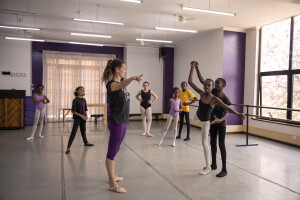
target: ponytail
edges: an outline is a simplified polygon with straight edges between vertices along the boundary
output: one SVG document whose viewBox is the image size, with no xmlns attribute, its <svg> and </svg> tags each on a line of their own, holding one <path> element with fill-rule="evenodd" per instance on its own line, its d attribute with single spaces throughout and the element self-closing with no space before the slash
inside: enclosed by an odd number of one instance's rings
<svg viewBox="0 0 300 200">
<path fill-rule="evenodd" d="M 116 59 L 112 60 L 110 60 L 108 61 L 105 69 L 103 73 L 102 79 L 103 80 L 101 81 L 106 83 L 111 80 L 116 70 L 116 68 L 121 68 L 124 63 L 123 61 Z"/>
</svg>

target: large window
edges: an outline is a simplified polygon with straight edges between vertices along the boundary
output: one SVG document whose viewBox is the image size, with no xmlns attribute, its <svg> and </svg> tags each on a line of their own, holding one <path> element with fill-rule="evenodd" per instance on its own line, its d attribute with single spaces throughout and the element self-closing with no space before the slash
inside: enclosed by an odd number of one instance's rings
<svg viewBox="0 0 300 200">
<path fill-rule="evenodd" d="M 258 101 L 260 106 L 269 107 L 285 108 L 300 109 L 300 15 L 292 18 L 287 19 L 262 27 L 260 37 L 261 35 L 259 72 L 259 90 Z M 259 115 L 267 117 L 300 121 L 300 112 L 262 108 L 263 109 L 258 109 Z"/>
<path fill-rule="evenodd" d="M 87 104 L 106 104 L 106 93 L 105 84 L 102 84 L 101 79 L 106 64 L 109 59 L 114 59 L 115 55 L 96 54 L 64 52 L 48 51 L 43 51 L 43 65 L 45 93 L 51 102 L 47 107 L 47 121 L 59 121 L 62 117 L 62 108 L 71 108 L 74 97 L 74 91 L 76 87 L 81 86 L 85 87 L 85 94 L 84 98 L 87 100 Z M 89 107 L 88 110 L 88 114 L 102 114 L 103 110 L 99 108 Z M 66 118 L 72 118 L 71 112 Z"/>
</svg>

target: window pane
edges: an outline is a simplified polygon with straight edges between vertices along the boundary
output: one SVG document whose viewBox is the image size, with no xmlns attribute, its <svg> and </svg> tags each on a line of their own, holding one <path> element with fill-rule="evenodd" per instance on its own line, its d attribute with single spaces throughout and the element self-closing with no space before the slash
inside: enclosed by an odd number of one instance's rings
<svg viewBox="0 0 300 200">
<path fill-rule="evenodd" d="M 261 55 L 261 72 L 271 71 L 288 70 L 289 66 L 289 59 L 290 37 L 290 32 L 291 18 L 285 20 L 268 25 L 264 26 L 262 29 Z"/>
<path fill-rule="evenodd" d="M 271 107 L 283 108 L 287 108 L 287 76 L 285 75 L 281 75 L 279 76 L 263 76 L 262 79 L 262 106 Z M 262 109 L 262 116 L 271 117 L 275 118 L 286 119 L 286 112 L 288 111 L 282 110 L 266 109 Z"/>
<path fill-rule="evenodd" d="M 300 109 L 300 74 L 296 74 L 298 75 L 294 75 L 293 80 L 293 109 Z M 298 121 L 300 121 L 300 112 L 293 111 L 292 114 L 292 119 Z"/>
<path fill-rule="evenodd" d="M 294 32 L 293 49 L 293 54 L 292 69 L 300 69 L 300 16 L 298 16 L 294 18 Z"/>
</svg>

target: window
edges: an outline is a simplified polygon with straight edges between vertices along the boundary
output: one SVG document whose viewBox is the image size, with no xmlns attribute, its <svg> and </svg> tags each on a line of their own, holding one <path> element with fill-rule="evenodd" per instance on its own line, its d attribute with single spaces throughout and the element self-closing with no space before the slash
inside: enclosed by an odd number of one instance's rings
<svg viewBox="0 0 300 200">
<path fill-rule="evenodd" d="M 47 106 L 47 121 L 58 121 L 63 118 L 62 108 L 71 108 L 74 97 L 74 91 L 76 87 L 81 86 L 85 87 L 85 94 L 84 98 L 87 100 L 87 104 L 106 104 L 106 91 L 105 84 L 102 84 L 101 79 L 104 70 L 108 60 L 115 58 L 115 55 L 95 54 L 48 51 L 43 51 L 43 66 L 45 93 L 52 103 Z M 100 108 L 90 107 L 88 110 L 88 114 L 102 114 L 103 110 Z M 66 118 L 71 118 L 73 114 L 69 114 Z"/>
<path fill-rule="evenodd" d="M 260 34 L 261 39 L 260 48 L 259 79 L 259 89 L 258 102 L 260 106 L 267 107 L 285 108 L 300 109 L 300 15 L 292 18 L 287 19 L 262 27 Z M 300 112 L 296 111 L 277 110 L 273 109 L 262 108 L 257 110 L 260 116 L 277 118 L 280 119 L 286 119 L 300 121 Z"/>
</svg>

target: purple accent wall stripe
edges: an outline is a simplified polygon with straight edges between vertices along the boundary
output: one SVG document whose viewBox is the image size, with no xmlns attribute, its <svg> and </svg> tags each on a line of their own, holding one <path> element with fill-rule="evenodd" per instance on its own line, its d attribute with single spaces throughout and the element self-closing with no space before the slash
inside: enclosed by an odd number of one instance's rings
<svg viewBox="0 0 300 200">
<path fill-rule="evenodd" d="M 223 50 L 223 69 L 222 76 L 227 81 L 227 85 L 224 89 L 224 93 L 228 96 L 232 103 L 239 104 L 244 104 L 244 87 L 245 65 L 245 57 L 246 37 L 246 33 L 234 32 L 228 31 L 224 31 Z M 241 119 L 234 115 L 230 114 L 227 119 L 227 125 L 239 125 L 243 124 Z M 232 106 L 232 108 L 239 112 L 243 111 L 243 107 Z"/>
<path fill-rule="evenodd" d="M 116 55 L 116 58 L 123 60 L 124 52 L 124 48 L 122 47 L 110 47 L 106 46 L 102 47 L 72 44 L 61 43 L 41 42 L 32 42 L 32 85 L 33 83 L 35 88 L 34 92 L 36 92 L 36 86 L 43 83 L 43 63 L 42 59 L 43 55 L 42 54 L 43 50 L 57 51 L 70 52 L 93 53 L 98 54 L 112 54 Z"/>
<path fill-rule="evenodd" d="M 166 58 L 164 59 L 163 82 L 163 112 L 164 114 L 168 114 L 169 112 L 168 100 L 172 97 L 172 93 L 174 76 L 174 48 L 172 48 L 166 47 Z"/>
</svg>

